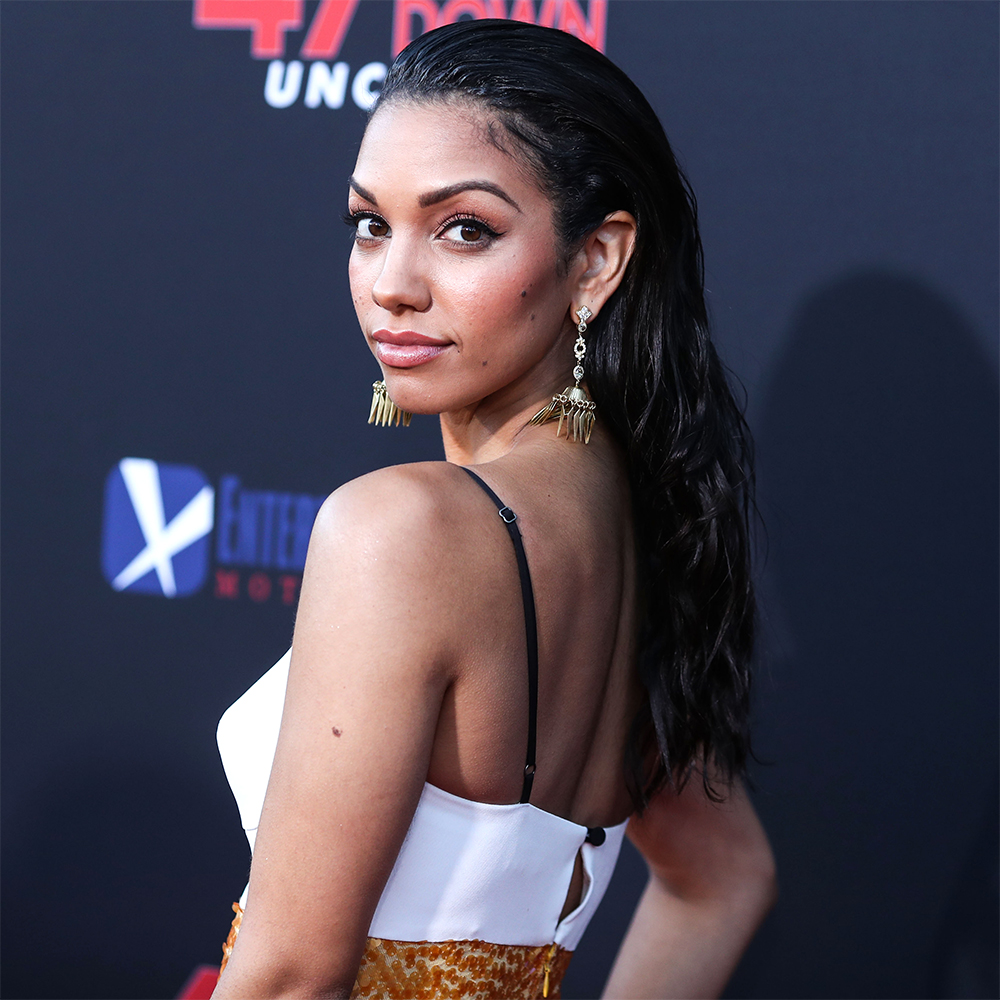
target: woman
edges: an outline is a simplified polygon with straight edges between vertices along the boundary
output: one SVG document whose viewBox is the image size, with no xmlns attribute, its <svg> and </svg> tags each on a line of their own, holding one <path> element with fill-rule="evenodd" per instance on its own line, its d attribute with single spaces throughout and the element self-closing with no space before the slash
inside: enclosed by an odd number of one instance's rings
<svg viewBox="0 0 1000 1000">
<path fill-rule="evenodd" d="M 350 184 L 351 289 L 360 325 L 381 367 L 370 419 L 399 426 L 413 413 L 439 413 L 447 461 L 388 468 L 344 485 L 328 499 L 313 529 L 291 653 L 230 709 L 220 726 L 220 746 L 254 852 L 250 881 L 215 996 L 557 996 L 560 976 L 606 886 L 625 830 L 651 866 L 649 884 L 606 988 L 610 997 L 717 995 L 772 900 L 773 864 L 767 840 L 738 782 L 748 753 L 747 720 L 753 613 L 747 526 L 750 479 L 747 432 L 707 333 L 694 203 L 654 114 L 632 83 L 604 57 L 565 33 L 509 21 L 456 23 L 418 38 L 396 59 L 369 122 Z"/>
</svg>

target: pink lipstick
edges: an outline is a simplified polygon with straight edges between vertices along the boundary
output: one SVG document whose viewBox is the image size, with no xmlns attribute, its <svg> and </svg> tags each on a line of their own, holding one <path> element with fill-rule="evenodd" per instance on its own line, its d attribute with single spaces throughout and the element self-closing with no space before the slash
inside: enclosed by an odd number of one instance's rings
<svg viewBox="0 0 1000 1000">
<path fill-rule="evenodd" d="M 451 342 L 438 340 L 412 331 L 393 332 L 386 330 L 378 330 L 371 336 L 376 343 L 376 355 L 379 361 L 391 367 L 402 368 L 411 368 L 427 362 L 444 352 Z"/>
</svg>

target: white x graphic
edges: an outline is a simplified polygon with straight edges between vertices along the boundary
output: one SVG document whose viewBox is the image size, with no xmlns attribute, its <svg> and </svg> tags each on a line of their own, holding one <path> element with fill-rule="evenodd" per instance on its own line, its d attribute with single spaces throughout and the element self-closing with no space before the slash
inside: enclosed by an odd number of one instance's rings
<svg viewBox="0 0 1000 1000">
<path fill-rule="evenodd" d="M 115 590 L 123 590 L 154 568 L 165 597 L 176 596 L 176 585 L 171 558 L 211 531 L 214 519 L 214 490 L 209 486 L 203 487 L 169 523 L 165 524 L 162 493 L 157 463 L 149 459 L 125 458 L 118 464 L 147 546 L 118 575 L 112 583 Z"/>
</svg>

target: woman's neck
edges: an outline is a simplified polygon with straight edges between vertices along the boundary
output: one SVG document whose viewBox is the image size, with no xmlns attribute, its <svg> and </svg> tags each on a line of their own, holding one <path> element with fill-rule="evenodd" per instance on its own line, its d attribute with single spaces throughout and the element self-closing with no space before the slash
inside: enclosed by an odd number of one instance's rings
<svg viewBox="0 0 1000 1000">
<path fill-rule="evenodd" d="M 530 418 L 545 404 L 523 403 L 502 407 L 490 406 L 484 400 L 471 407 L 440 414 L 440 422 L 445 454 L 447 461 L 462 465 L 482 464 L 500 458 L 514 449 L 524 436 L 534 430 L 529 424 Z"/>
<path fill-rule="evenodd" d="M 505 386 L 497 392 L 466 407 L 439 414 L 446 460 L 457 464 L 468 465 L 490 462 L 507 454 L 519 444 L 534 437 L 542 428 L 531 426 L 529 421 L 554 395 L 573 383 L 566 360 L 569 351 L 555 351 L 520 378 Z"/>
</svg>

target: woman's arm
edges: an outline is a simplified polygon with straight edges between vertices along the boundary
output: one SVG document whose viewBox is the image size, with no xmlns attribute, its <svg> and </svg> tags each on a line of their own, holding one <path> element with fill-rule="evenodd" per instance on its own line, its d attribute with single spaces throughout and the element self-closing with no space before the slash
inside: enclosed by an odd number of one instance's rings
<svg viewBox="0 0 1000 1000">
<path fill-rule="evenodd" d="M 384 470 L 339 489 L 320 511 L 311 539 L 296 622 L 290 669 L 279 738 L 255 845 L 247 904 L 236 945 L 214 994 L 215 998 L 348 997 L 352 990 L 370 922 L 422 792 L 442 700 L 451 680 L 452 661 L 445 643 L 458 602 L 452 592 L 456 575 L 439 498 L 441 471 L 419 466 Z"/>
<path fill-rule="evenodd" d="M 767 837 L 743 788 L 736 784 L 722 805 L 709 801 L 696 777 L 679 795 L 666 790 L 657 795 L 641 817 L 632 817 L 627 832 L 649 865 L 650 878 L 614 965 L 603 996 L 616 1000 L 646 998 L 706 998 L 719 996 L 747 945 L 776 898 L 775 863 Z"/>
</svg>

